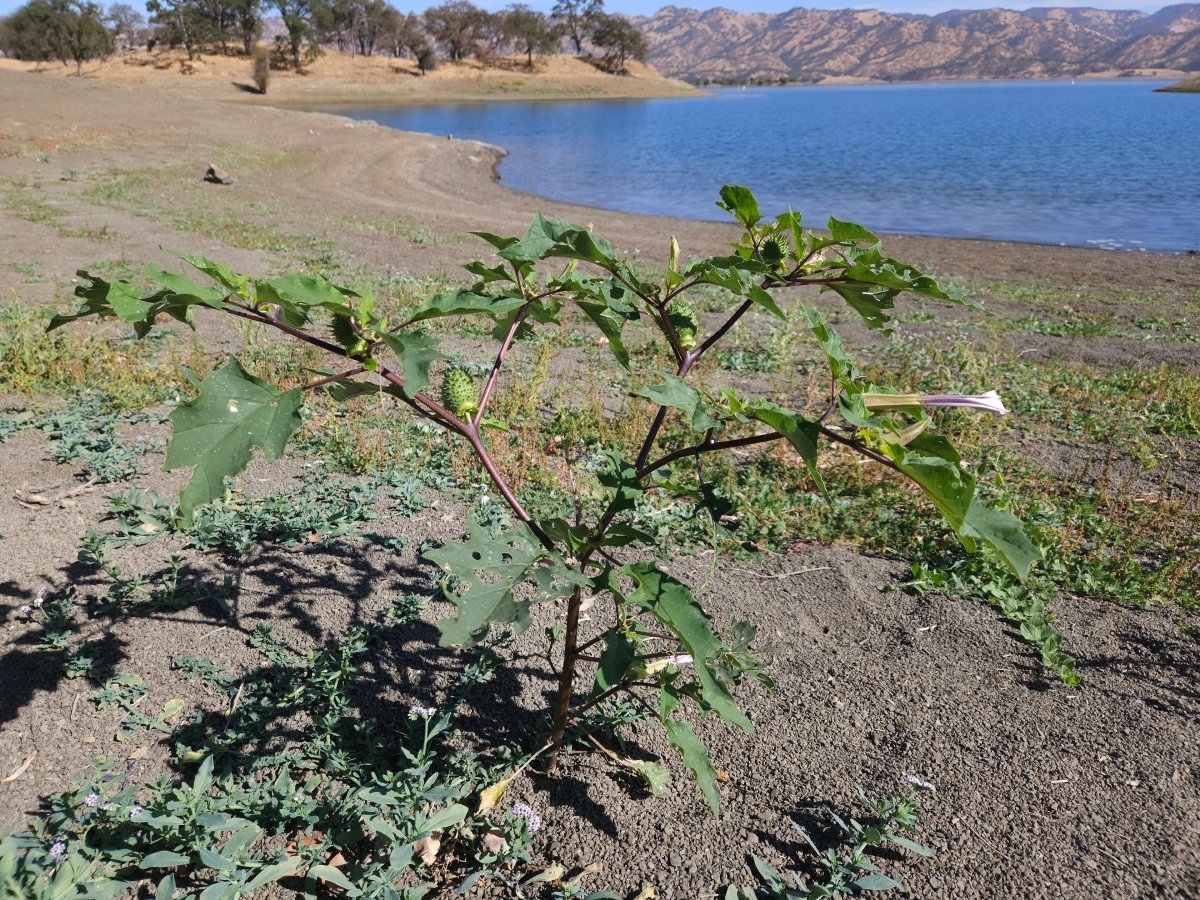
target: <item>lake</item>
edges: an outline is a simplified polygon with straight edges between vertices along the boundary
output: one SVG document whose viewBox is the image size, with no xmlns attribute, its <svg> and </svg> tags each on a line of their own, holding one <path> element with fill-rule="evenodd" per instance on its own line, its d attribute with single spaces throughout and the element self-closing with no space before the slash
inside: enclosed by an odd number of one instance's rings
<svg viewBox="0 0 1200 900">
<path fill-rule="evenodd" d="M 810 226 L 823 225 L 830 215 L 884 232 L 1175 252 L 1200 249 L 1200 95 L 1153 93 L 1160 80 L 1094 80 L 712 89 L 703 97 L 627 101 L 505 102 L 337 110 L 399 129 L 487 141 L 509 151 L 499 167 L 503 184 L 540 196 L 603 208 L 698 219 L 724 219 L 714 204 L 723 183 L 740 183 L 754 189 L 766 214 L 795 208 Z"/>
</svg>

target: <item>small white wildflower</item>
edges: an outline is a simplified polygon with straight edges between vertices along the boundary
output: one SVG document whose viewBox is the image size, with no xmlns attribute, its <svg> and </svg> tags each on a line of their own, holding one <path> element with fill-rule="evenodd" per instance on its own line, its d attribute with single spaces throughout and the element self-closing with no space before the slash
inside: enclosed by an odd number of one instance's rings
<svg viewBox="0 0 1200 900">
<path fill-rule="evenodd" d="M 62 841 L 57 841 L 49 848 L 49 855 L 56 860 L 63 860 L 66 856 L 67 844 Z"/>
<path fill-rule="evenodd" d="M 33 607 L 27 604 L 23 605 L 19 608 L 20 613 L 24 615 L 30 615 L 33 611 Z"/>
<path fill-rule="evenodd" d="M 129 810 L 129 818 L 132 819 L 143 813 L 143 808 L 139 805 L 134 804 Z"/>
<path fill-rule="evenodd" d="M 921 790 L 930 791 L 935 791 L 936 787 L 934 783 L 922 779 L 914 775 L 909 774 L 904 776 L 903 780 Z"/>
<path fill-rule="evenodd" d="M 526 820 L 528 829 L 531 833 L 537 831 L 541 825 L 541 819 L 528 803 L 515 803 L 512 809 L 512 814 L 518 817 Z"/>
<path fill-rule="evenodd" d="M 39 588 L 38 593 L 33 605 L 40 608 L 43 604 L 48 593 L 49 588 L 45 584 Z"/>
<path fill-rule="evenodd" d="M 412 705 L 409 710 L 409 717 L 412 719 L 422 718 L 427 719 L 436 714 L 436 707 L 423 707 L 419 705 Z"/>
<path fill-rule="evenodd" d="M 87 807 L 92 808 L 96 807 L 99 801 L 99 796 L 95 792 L 91 792 L 84 798 L 84 803 Z"/>
</svg>

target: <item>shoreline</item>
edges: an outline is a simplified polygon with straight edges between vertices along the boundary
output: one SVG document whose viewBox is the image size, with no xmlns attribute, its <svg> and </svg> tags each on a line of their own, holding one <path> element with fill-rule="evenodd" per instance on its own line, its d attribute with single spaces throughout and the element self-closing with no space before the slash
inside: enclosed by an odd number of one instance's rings
<svg viewBox="0 0 1200 900">
<path fill-rule="evenodd" d="M 179 260 L 169 250 L 207 255 L 248 273 L 294 267 L 316 241 L 354 268 L 444 279 L 487 250 L 469 231 L 522 234 L 535 213 L 588 225 L 622 252 L 661 264 L 674 234 L 687 254 L 708 255 L 725 252 L 739 231 L 733 223 L 622 212 L 545 199 L 510 188 L 494 174 L 504 149 L 480 142 L 404 132 L 326 112 L 228 102 L 176 92 L 94 79 L 47 79 L 0 69 L 0 92 L 7 100 L 0 118 L 0 185 L 8 185 L 0 221 L 0 284 L 4 296 L 46 302 L 71 284 L 76 270 L 107 258 L 179 268 Z M 1140 291 L 1148 281 L 1167 280 L 1200 293 L 1200 254 L 1137 252 L 981 239 L 879 233 L 887 253 L 937 276 L 972 282 L 1106 283 Z M 210 186 L 201 181 L 208 165 L 218 165 L 234 178 L 233 186 Z"/>
</svg>

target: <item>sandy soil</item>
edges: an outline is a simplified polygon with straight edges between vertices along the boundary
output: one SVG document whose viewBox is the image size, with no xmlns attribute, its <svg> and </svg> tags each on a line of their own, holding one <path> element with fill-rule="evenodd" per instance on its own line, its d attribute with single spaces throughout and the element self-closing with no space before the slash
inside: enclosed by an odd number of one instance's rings
<svg viewBox="0 0 1200 900">
<path fill-rule="evenodd" d="M 779 865 L 801 845 L 789 819 L 805 821 L 824 803 L 849 804 L 857 784 L 876 794 L 895 792 L 907 773 L 939 784 L 919 836 L 938 851 L 935 860 L 892 864 L 913 897 L 1200 898 L 1200 692 L 1195 684 L 1200 645 L 1178 628 L 1179 610 L 1136 610 L 1063 597 L 1056 612 L 1087 684 L 1071 691 L 1045 679 L 1034 656 L 990 610 L 947 598 L 918 598 L 884 590 L 898 576 L 897 564 L 839 548 L 809 548 L 753 564 L 721 563 L 703 600 L 719 619 L 752 617 L 782 652 L 773 671 L 781 692 L 749 698 L 758 734 L 749 740 L 709 729 L 716 764 L 729 774 L 721 822 L 710 819 L 697 793 L 686 787 L 666 798 L 630 800 L 623 782 L 594 758 L 578 759 L 560 781 L 527 780 L 518 790 L 545 812 L 538 853 L 571 867 L 598 861 L 604 868 L 593 884 L 631 894 L 648 882 L 665 898 L 704 898 L 728 880 L 748 881 L 743 856 L 749 849 Z M 508 190 L 493 179 L 497 148 L 252 103 L 221 74 L 203 91 L 195 80 L 78 79 L 0 69 L 0 295 L 25 304 L 65 302 L 75 269 L 110 259 L 175 266 L 170 250 L 205 253 L 246 271 L 266 272 L 290 263 L 295 246 L 248 241 L 246 228 L 300 237 L 322 234 L 355 264 L 419 276 L 450 274 L 479 250 L 470 229 L 517 233 L 535 212 L 589 223 L 627 253 L 665 256 L 664 235 L 677 234 L 685 253 L 716 253 L 734 236 L 729 226 L 648 218 L 546 202 Z M 58 658 L 36 646 L 34 630 L 16 612 L 44 586 L 94 599 L 104 590 L 74 563 L 81 538 L 107 507 L 100 491 L 30 510 L 12 499 L 16 489 L 58 493 L 77 483 L 74 469 L 53 464 L 42 436 L 23 432 L 0 453 L 0 586 L 0 775 L 37 753 L 25 775 L 0 786 L 0 829 L 16 829 L 50 794 L 67 788 L 98 751 L 128 759 L 140 777 L 167 763 L 169 747 L 154 743 L 140 763 L 129 746 L 112 743 L 117 718 L 88 704 L 89 685 L 64 679 Z M 414 556 L 371 552 L 356 558 L 317 550 L 254 560 L 238 572 L 237 616 L 220 620 L 195 609 L 151 618 L 97 619 L 93 627 L 153 688 L 148 705 L 179 695 L 189 703 L 212 702 L 170 674 L 171 659 L 198 648 L 215 661 L 236 665 L 253 661 L 245 633 L 268 618 L 302 647 L 318 646 L 352 623 L 372 620 L 393 595 L 427 577 Z M 1114 315 L 1129 315 L 1119 301 L 1153 283 L 1162 296 L 1193 311 L 1200 291 L 1200 258 L 897 236 L 888 250 L 937 274 L 978 284 L 999 281 L 1061 288 L 1066 303 L 1080 284 L 1109 284 Z M 1048 360 L 1086 356 L 1099 368 L 1165 363 L 1196 370 L 1195 345 L 1023 337 L 1030 351 Z M 364 712 L 383 722 L 426 692 L 432 675 L 380 660 L 377 693 L 364 700 Z M 377 530 L 419 540 L 457 532 L 455 510 L 438 509 L 411 519 L 387 518 Z M 545 687 L 532 672 L 516 671 L 501 687 L 522 708 L 536 708 Z M 293 462 L 250 472 L 246 483 L 278 490 L 306 471 Z M 170 549 L 152 546 L 123 557 L 133 571 L 154 571 Z M 195 555 L 188 564 L 218 582 L 226 572 L 219 560 Z M 215 186 L 199 180 L 213 162 L 234 176 L 234 185 Z M 168 492 L 178 479 L 157 473 L 139 484 Z M 708 566 L 704 558 L 674 562 L 683 575 Z M 1081 461 L 1046 458 L 1069 478 Z M 512 722 L 511 706 L 492 721 Z M 1010 311 L 1021 301 L 995 298 Z"/>
</svg>

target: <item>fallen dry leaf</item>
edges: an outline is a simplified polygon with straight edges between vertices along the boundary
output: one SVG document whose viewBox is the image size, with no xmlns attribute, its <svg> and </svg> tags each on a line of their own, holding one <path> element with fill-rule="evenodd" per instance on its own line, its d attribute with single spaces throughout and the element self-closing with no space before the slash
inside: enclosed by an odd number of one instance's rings
<svg viewBox="0 0 1200 900">
<path fill-rule="evenodd" d="M 509 845 L 503 834 L 502 830 L 493 826 L 483 833 L 481 840 L 486 849 L 493 853 L 502 853 L 506 851 Z"/>
<path fill-rule="evenodd" d="M 0 779 L 0 783 L 8 783 L 13 781 L 20 777 L 29 767 L 36 756 L 36 753 L 30 753 L 22 762 L 11 774 L 4 778 Z"/>
<path fill-rule="evenodd" d="M 429 835 L 414 842 L 414 849 L 426 865 L 433 865 L 437 857 L 441 842 L 441 830 L 437 830 Z"/>
</svg>

